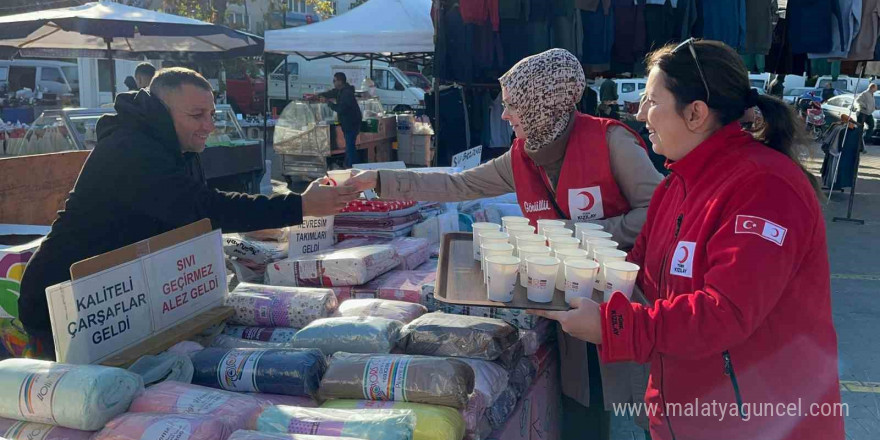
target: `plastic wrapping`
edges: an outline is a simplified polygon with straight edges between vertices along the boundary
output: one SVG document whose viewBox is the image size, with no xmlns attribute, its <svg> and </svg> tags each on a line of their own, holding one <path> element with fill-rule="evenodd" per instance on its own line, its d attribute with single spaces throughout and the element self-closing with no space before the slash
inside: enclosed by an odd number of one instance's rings
<svg viewBox="0 0 880 440">
<path fill-rule="evenodd" d="M 305 255 L 276 262 L 268 266 L 266 272 L 267 284 L 289 286 L 357 286 L 362 285 L 391 270 L 400 264 L 400 258 L 395 249 L 389 245 L 373 245 L 341 250 L 333 250 L 322 253 Z"/>
<path fill-rule="evenodd" d="M 535 354 L 542 345 L 555 336 L 555 327 L 551 325 L 551 321 L 546 319 L 538 322 L 534 329 L 530 330 L 519 330 L 520 340 L 523 346 L 523 354 L 526 356 L 531 356 Z"/>
<path fill-rule="evenodd" d="M 133 398 L 143 391 L 143 382 L 141 376 L 123 369 L 93 365 L 71 365 L 31 359 L 7 359 L 0 362 L 0 417 L 56 425 L 79 430 L 92 431 L 102 428 L 107 421 L 127 410 Z M 43 400 L 42 395 L 51 395 L 53 399 Z"/>
<path fill-rule="evenodd" d="M 506 422 L 515 409 L 519 399 L 516 394 L 516 392 L 511 389 L 506 389 L 496 400 L 494 404 L 489 407 L 485 413 L 485 416 L 493 429 L 498 429 Z"/>
<path fill-rule="evenodd" d="M 316 348 L 328 356 L 338 352 L 361 353 L 389 353 L 396 345 L 402 323 L 398 321 L 384 318 L 370 317 L 334 317 L 317 320 L 300 330 L 291 341 L 291 346 L 303 348 Z"/>
<path fill-rule="evenodd" d="M 302 328 L 315 319 L 331 316 L 336 309 L 338 304 L 332 289 L 325 289 L 269 286 L 246 283 L 241 283 L 227 297 L 226 304 L 234 308 L 235 312 L 229 322 L 233 324 L 249 326 Z"/>
<path fill-rule="evenodd" d="M 317 408 L 311 409 L 286 406 L 269 406 L 259 416 L 256 423 L 257 430 L 265 432 L 280 432 L 354 437 L 358 438 L 390 440 L 412 440 L 416 422 L 415 414 L 409 410 L 353 410 Z"/>
<path fill-rule="evenodd" d="M 319 435 L 297 434 L 273 433 L 269 433 L 257 431 L 238 430 L 231 435 L 227 440 L 367 440 L 365 439 L 358 439 L 351 437 L 323 436 Z"/>
<path fill-rule="evenodd" d="M 321 397 L 326 398 L 377 400 L 382 401 L 402 401 L 454 407 L 459 409 L 464 408 L 474 387 L 474 371 L 469 365 L 459 360 L 405 355 L 372 355 L 337 353 L 331 360 L 321 384 Z"/>
<path fill-rule="evenodd" d="M 461 416 L 455 409 L 439 406 L 405 402 L 388 402 L 361 400 L 331 400 L 323 403 L 322 408 L 343 409 L 387 409 L 412 410 L 416 417 L 416 422 L 413 440 L 461 440 L 465 432 L 465 423 Z"/>
<path fill-rule="evenodd" d="M 343 241 L 336 245 L 334 249 L 347 249 L 362 246 L 380 244 L 386 244 L 395 248 L 401 260 L 401 264 L 394 269 L 399 270 L 414 270 L 420 265 L 430 258 L 430 244 L 427 239 L 412 237 L 398 237 L 390 240 L 377 238 L 356 238 Z"/>
<path fill-rule="evenodd" d="M 264 266 L 272 262 L 286 258 L 288 253 L 287 244 L 285 243 L 262 241 L 246 238 L 238 234 L 224 234 L 223 239 L 223 245 L 224 253 L 229 256 L 258 265 Z"/>
<path fill-rule="evenodd" d="M 378 299 L 350 299 L 341 303 L 337 311 L 337 316 L 348 317 L 377 317 L 395 320 L 405 324 L 410 322 L 427 312 L 426 308 L 419 304 L 401 301 Z"/>
<path fill-rule="evenodd" d="M 241 235 L 248 239 L 260 241 L 265 241 L 288 242 L 289 230 L 290 229 L 286 228 L 277 228 L 254 231 L 244 233 Z"/>
<path fill-rule="evenodd" d="M 465 422 L 467 439 L 481 438 L 476 434 L 479 429 L 480 423 L 485 417 L 487 406 L 486 398 L 482 393 L 476 392 L 470 396 L 467 406 L 459 412 Z"/>
<path fill-rule="evenodd" d="M 461 357 L 489 360 L 496 360 L 506 350 L 518 342 L 519 335 L 516 329 L 511 325 L 496 319 L 456 315 L 435 312 L 421 316 L 404 327 L 401 331 L 400 347 L 408 354 Z"/>
<path fill-rule="evenodd" d="M 147 388 L 145 392 L 132 402 L 129 411 L 133 413 L 154 413 L 177 414 L 208 415 L 220 418 L 229 426 L 230 430 L 243 429 L 248 427 L 250 422 L 260 413 L 264 405 L 256 398 L 250 395 L 219 390 L 196 385 L 167 381 Z"/>
<path fill-rule="evenodd" d="M 167 439 L 206 440 L 224 440 L 232 433 L 229 428 L 220 418 L 203 415 L 168 414 L 146 413 L 129 413 L 120 416 L 110 421 L 103 430 L 96 434 L 93 440 L 163 440 Z"/>
<path fill-rule="evenodd" d="M 423 285 L 422 292 L 423 303 L 430 312 L 439 311 L 450 314 L 485 317 L 488 317 L 502 320 L 510 324 L 519 329 L 529 330 L 534 328 L 547 319 L 534 315 L 528 314 L 525 310 L 515 309 L 457 305 L 445 303 L 438 301 L 434 298 L 435 283 L 431 283 Z"/>
<path fill-rule="evenodd" d="M 509 385 L 507 389 L 513 391 L 517 399 L 522 396 L 531 384 L 538 371 L 536 364 L 532 359 L 526 358 L 522 358 L 518 364 L 510 372 L 509 381 Z"/>
<path fill-rule="evenodd" d="M 90 440 L 94 433 L 90 431 L 84 431 L 39 423 L 14 420 L 0 418 L 0 438 L 5 438 L 9 440 Z"/>
<path fill-rule="evenodd" d="M 482 394 L 486 397 L 486 404 L 491 405 L 508 386 L 509 374 L 503 367 L 493 362 L 470 359 L 461 359 L 465 362 L 472 368 L 475 374 L 475 381 L 474 390 Z"/>
<path fill-rule="evenodd" d="M 224 334 L 234 337 L 244 339 L 277 343 L 289 343 L 298 330 L 294 328 L 280 327 L 259 327 L 237 326 L 227 326 L 224 330 Z"/>
<path fill-rule="evenodd" d="M 192 362 L 195 369 L 192 384 L 238 392 L 249 392 L 253 393 L 268 392 L 287 395 L 316 397 L 322 375 L 326 369 L 326 362 L 320 351 L 311 349 L 288 349 L 280 350 L 208 348 L 192 355 Z"/>
<path fill-rule="evenodd" d="M 194 371 L 192 362 L 189 356 L 185 354 L 166 353 L 168 352 L 153 356 L 149 355 L 141 357 L 130 366 L 128 370 L 141 376 L 145 385 L 149 385 L 167 380 L 188 383 L 192 380 Z"/>
<path fill-rule="evenodd" d="M 362 286 L 346 287 L 337 287 L 333 288 L 339 300 L 342 301 L 354 298 L 361 299 L 375 298 L 401 301 L 419 304 L 425 303 L 422 293 L 422 286 L 427 283 L 433 283 L 436 279 L 436 270 L 415 270 L 411 271 L 393 270 Z"/>
<path fill-rule="evenodd" d="M 293 396 L 277 394 L 255 393 L 253 394 L 249 394 L 257 399 L 266 406 L 276 405 L 297 406 L 299 407 L 314 408 L 319 406 L 317 401 L 310 397 L 298 396 Z"/>
<path fill-rule="evenodd" d="M 210 347 L 219 348 L 244 348 L 267 349 L 280 349 L 293 348 L 289 343 L 257 341 L 257 340 L 243 339 L 222 334 L 215 337 Z"/>
<path fill-rule="evenodd" d="M 205 348 L 200 344 L 196 342 L 192 341 L 181 341 L 171 347 L 166 351 L 169 353 L 186 355 L 193 352 L 199 351 Z"/>
</svg>

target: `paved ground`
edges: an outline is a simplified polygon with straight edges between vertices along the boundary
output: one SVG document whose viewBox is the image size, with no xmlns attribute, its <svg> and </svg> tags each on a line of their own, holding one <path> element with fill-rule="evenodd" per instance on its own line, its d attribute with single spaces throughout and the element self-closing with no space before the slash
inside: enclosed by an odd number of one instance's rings
<svg viewBox="0 0 880 440">
<path fill-rule="evenodd" d="M 826 222 L 832 277 L 833 316 L 839 339 L 840 375 L 843 402 L 849 405 L 849 416 L 845 418 L 846 440 L 876 440 L 880 437 L 880 328 L 880 230 L 880 146 L 868 146 L 868 154 L 862 157 L 852 217 L 865 220 L 865 225 L 831 221 L 835 217 L 846 217 L 848 194 L 835 193 L 824 209 Z M 629 420 L 621 417 L 613 419 L 612 440 L 643 440 L 645 435 Z M 817 175 L 822 157 L 818 150 L 808 165 Z"/>
</svg>

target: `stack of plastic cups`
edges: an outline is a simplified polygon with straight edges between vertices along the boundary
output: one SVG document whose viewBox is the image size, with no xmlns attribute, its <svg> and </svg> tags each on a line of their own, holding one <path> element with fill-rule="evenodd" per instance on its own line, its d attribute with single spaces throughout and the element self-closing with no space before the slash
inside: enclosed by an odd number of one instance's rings
<svg viewBox="0 0 880 440">
<path fill-rule="evenodd" d="M 543 235 L 529 234 L 521 234 L 516 236 L 515 251 L 515 255 L 519 256 L 519 248 L 527 246 L 546 246 L 546 239 Z"/>
<path fill-rule="evenodd" d="M 587 222 L 574 223 L 575 233 L 575 237 L 583 240 L 582 233 L 587 230 L 591 230 L 604 231 L 604 227 L 597 223 Z"/>
<path fill-rule="evenodd" d="M 520 263 L 520 259 L 516 257 L 505 255 L 493 255 L 486 258 L 487 273 L 488 297 L 489 301 L 508 302 L 512 301 Z"/>
<path fill-rule="evenodd" d="M 607 248 L 597 248 L 593 250 L 594 259 L 600 266 L 598 274 L 596 278 L 595 287 L 596 290 L 604 291 L 606 282 L 604 275 L 604 270 L 605 264 L 617 261 L 623 262 L 627 256 L 626 252 L 617 249 Z"/>
<path fill-rule="evenodd" d="M 551 302 L 555 293 L 556 281 L 558 271 L 558 267 L 560 263 L 558 259 L 550 256 L 536 256 L 532 255 L 527 257 L 527 296 L 530 301 L 545 303 Z"/>
<path fill-rule="evenodd" d="M 597 230 L 588 230 L 583 230 L 580 237 L 582 246 L 585 250 L 589 250 L 584 246 L 589 242 L 595 239 L 599 239 L 612 240 L 612 234 L 603 231 Z"/>
<path fill-rule="evenodd" d="M 545 246 L 522 246 L 518 250 L 520 260 L 521 258 L 520 275 L 520 283 L 522 287 L 528 288 L 528 282 L 527 259 L 530 257 L 550 257 L 551 249 Z"/>
<path fill-rule="evenodd" d="M 593 250 L 601 248 L 608 248 L 617 249 L 619 245 L 616 241 L 596 238 L 594 238 L 587 243 L 587 248 L 585 249 L 588 253 L 588 258 L 594 259 Z"/>
<path fill-rule="evenodd" d="M 563 221 L 546 219 L 542 219 L 537 221 L 537 235 L 545 235 L 544 232 L 545 228 L 550 227 L 556 227 L 565 228 L 565 222 Z"/>
<path fill-rule="evenodd" d="M 587 259 L 587 252 L 581 249 L 574 247 L 576 248 L 561 249 L 555 251 L 555 257 L 560 260 L 559 272 L 557 277 L 556 288 L 559 290 L 564 290 L 565 285 L 564 264 L 568 259 L 573 259 L 577 258 L 582 259 Z"/>
<path fill-rule="evenodd" d="M 481 246 L 481 255 L 482 257 L 481 266 L 484 276 L 484 283 L 487 283 L 487 274 L 486 259 L 488 256 L 499 255 L 508 255 L 513 256 L 514 246 L 507 243 L 483 243 Z"/>
<path fill-rule="evenodd" d="M 591 298 L 593 289 L 595 284 L 595 279 L 598 273 L 599 268 L 599 264 L 591 260 L 583 258 L 567 258 L 564 263 L 565 286 L 564 287 L 566 304 L 570 304 L 573 298 L 577 297 L 584 298 Z"/>
<path fill-rule="evenodd" d="M 500 225 L 495 223 L 479 222 L 472 225 L 473 233 L 473 256 L 474 260 L 480 261 L 480 244 L 479 233 L 486 231 L 500 231 Z"/>
<path fill-rule="evenodd" d="M 481 247 L 483 244 L 502 243 L 508 243 L 509 235 L 499 231 L 495 231 L 489 230 L 487 231 L 481 231 L 479 234 L 479 242 Z M 481 254 L 478 254 L 479 259 L 482 266 L 482 258 Z"/>
<path fill-rule="evenodd" d="M 502 232 L 509 232 L 509 227 L 513 225 L 529 225 L 529 219 L 524 217 L 518 216 L 505 216 L 501 218 L 502 224 Z"/>
<path fill-rule="evenodd" d="M 604 301 L 608 302 L 615 291 L 620 291 L 629 299 L 631 299 L 635 283 L 640 267 L 636 264 L 623 261 L 607 262 L 603 269 L 604 273 L 603 276 L 606 281 L 604 291 Z"/>
<path fill-rule="evenodd" d="M 520 235 L 529 235 L 534 234 L 535 228 L 527 224 L 515 224 L 508 226 L 508 227 L 506 232 L 510 235 L 509 242 L 510 244 L 516 246 L 516 237 Z"/>
<path fill-rule="evenodd" d="M 574 237 L 560 236 L 549 237 L 549 246 L 552 250 L 554 252 L 565 249 L 579 249 L 580 241 Z"/>
</svg>

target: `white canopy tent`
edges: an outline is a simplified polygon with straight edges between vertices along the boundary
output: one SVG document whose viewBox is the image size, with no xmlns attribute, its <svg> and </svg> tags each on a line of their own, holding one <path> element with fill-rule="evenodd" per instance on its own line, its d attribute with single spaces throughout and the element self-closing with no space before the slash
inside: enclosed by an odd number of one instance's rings
<svg viewBox="0 0 880 440">
<path fill-rule="evenodd" d="M 296 54 L 308 59 L 334 57 L 347 62 L 369 59 L 388 61 L 399 61 L 403 60 L 424 61 L 434 52 L 434 27 L 431 15 L 431 0 L 370 0 L 349 12 L 315 24 L 293 28 L 265 32 L 265 51 L 280 54 Z"/>
</svg>

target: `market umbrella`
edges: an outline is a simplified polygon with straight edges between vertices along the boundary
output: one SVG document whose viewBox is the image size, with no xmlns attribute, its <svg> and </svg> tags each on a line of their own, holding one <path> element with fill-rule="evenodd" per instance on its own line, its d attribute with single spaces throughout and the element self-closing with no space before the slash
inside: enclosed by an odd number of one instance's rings
<svg viewBox="0 0 880 440">
<path fill-rule="evenodd" d="M 212 59 L 261 55 L 263 48 L 263 39 L 257 36 L 225 27 L 189 18 L 129 6 L 107 1 L 99 1 L 74 7 L 40 11 L 0 17 L 0 53 L 7 56 L 58 57 L 123 58 L 133 59 L 175 56 L 193 59 L 207 58 Z"/>
</svg>

